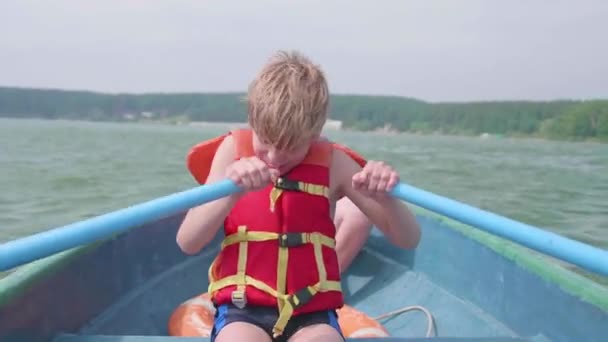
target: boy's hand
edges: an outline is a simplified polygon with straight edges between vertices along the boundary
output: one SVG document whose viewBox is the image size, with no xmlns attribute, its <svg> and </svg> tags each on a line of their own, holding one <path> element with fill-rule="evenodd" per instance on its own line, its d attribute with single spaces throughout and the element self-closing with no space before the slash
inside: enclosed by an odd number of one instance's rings
<svg viewBox="0 0 608 342">
<path fill-rule="evenodd" d="M 362 192 L 368 196 L 372 197 L 378 200 L 384 200 L 389 196 L 388 194 L 399 181 L 399 175 L 393 168 L 381 161 L 369 161 L 361 171 L 352 176 L 352 184 L 353 188 Z"/>
<path fill-rule="evenodd" d="M 279 174 L 278 170 L 269 168 L 265 163 L 255 156 L 254 157 L 242 158 L 230 164 L 226 169 L 226 176 L 236 183 L 239 186 L 243 188 L 245 192 L 260 190 L 267 186 L 271 182 L 278 178 Z"/>
</svg>

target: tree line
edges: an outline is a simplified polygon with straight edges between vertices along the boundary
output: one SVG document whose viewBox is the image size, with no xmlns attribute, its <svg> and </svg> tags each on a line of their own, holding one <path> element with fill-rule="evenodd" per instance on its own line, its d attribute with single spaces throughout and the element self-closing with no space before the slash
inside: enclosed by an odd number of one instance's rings
<svg viewBox="0 0 608 342">
<path fill-rule="evenodd" d="M 403 132 L 458 134 L 483 134 L 535 136 L 559 139 L 588 139 L 608 141 L 608 100 L 510 101 L 454 102 L 431 103 L 412 98 L 391 96 L 332 95 L 330 107 L 330 119 L 342 121 L 343 128 L 361 130 L 377 130 L 382 129 Z M 157 93 L 135 94 L 109 94 L 85 91 L 0 87 L 0 117 L 70 119 L 106 121 L 119 121 L 149 119 L 175 121 L 246 122 L 245 93 Z"/>
</svg>

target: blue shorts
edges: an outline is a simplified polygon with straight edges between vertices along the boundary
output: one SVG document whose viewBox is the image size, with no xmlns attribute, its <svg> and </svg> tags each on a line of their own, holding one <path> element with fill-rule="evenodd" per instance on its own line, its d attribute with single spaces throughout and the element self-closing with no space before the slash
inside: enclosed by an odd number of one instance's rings
<svg viewBox="0 0 608 342">
<path fill-rule="evenodd" d="M 217 335 L 221 329 L 230 323 L 237 322 L 246 322 L 257 326 L 261 328 L 270 336 L 272 341 L 279 342 L 285 342 L 299 330 L 304 327 L 316 324 L 328 324 L 337 330 L 340 335 L 344 338 L 338 323 L 336 310 L 329 310 L 311 313 L 301 314 L 292 317 L 285 328 L 283 334 L 276 338 L 272 338 L 272 330 L 278 318 L 277 308 L 273 307 L 252 307 L 246 306 L 242 310 L 231 304 L 225 304 L 219 306 L 216 311 L 214 324 L 211 335 L 211 342 L 214 342 Z"/>
</svg>

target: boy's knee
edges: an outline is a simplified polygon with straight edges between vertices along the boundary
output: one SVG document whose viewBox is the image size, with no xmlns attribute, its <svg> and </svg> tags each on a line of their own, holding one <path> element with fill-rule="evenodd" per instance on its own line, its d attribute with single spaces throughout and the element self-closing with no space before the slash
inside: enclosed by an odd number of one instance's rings
<svg viewBox="0 0 608 342">
<path fill-rule="evenodd" d="M 311 341 L 318 342 L 341 342 L 345 340 L 340 333 L 335 328 L 328 324 L 315 324 L 299 329 L 287 342 L 307 342 Z"/>
<path fill-rule="evenodd" d="M 233 322 L 226 325 L 218 332 L 216 337 L 214 338 L 214 342 L 219 342 L 246 341 L 252 341 L 271 342 L 270 336 L 261 328 L 257 326 L 250 323 L 244 322 Z"/>
</svg>

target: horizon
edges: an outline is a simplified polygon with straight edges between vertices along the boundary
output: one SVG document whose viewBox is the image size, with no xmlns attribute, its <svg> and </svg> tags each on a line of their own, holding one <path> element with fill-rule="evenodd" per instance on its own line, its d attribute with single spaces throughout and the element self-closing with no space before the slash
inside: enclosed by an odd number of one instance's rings
<svg viewBox="0 0 608 342">
<path fill-rule="evenodd" d="M 429 101 L 424 99 L 416 98 L 409 96 L 383 94 L 331 93 L 330 96 L 341 96 L 393 98 L 423 102 L 429 104 L 449 104 L 494 103 L 516 102 L 523 103 L 560 102 L 581 102 L 604 101 L 608 101 L 608 96 L 595 98 L 559 98 L 543 100 L 525 99 L 497 99 L 450 101 Z M 4 85 L 0 84 L 0 88 L 10 89 L 33 90 L 69 92 L 79 92 L 96 94 L 101 95 L 117 96 L 124 95 L 133 96 L 156 95 L 162 96 L 165 95 L 183 95 L 187 94 L 202 95 L 241 95 L 246 94 L 246 91 L 206 91 L 202 92 L 198 91 L 169 91 L 157 92 L 153 91 L 147 92 L 110 92 L 85 89 L 51 88 L 39 87 L 17 86 Z"/>
<path fill-rule="evenodd" d="M 262 66 L 277 50 L 298 50 L 321 66 L 327 77 L 331 93 L 376 96 L 394 96 L 418 99 L 426 102 L 533 101 L 603 98 L 608 96 L 608 51 L 605 35 L 608 30 L 608 2 L 601 0 L 562 1 L 540 0 L 529 2 L 466 0 L 451 2 L 440 0 L 386 0 L 381 3 L 363 0 L 354 3 L 343 0 L 295 2 L 261 0 L 254 3 L 242 0 L 222 1 L 182 0 L 173 3 L 159 0 L 137 1 L 111 0 L 88 2 L 73 0 L 58 0 L 51 2 L 0 1 L 0 29 L 7 34 L 0 35 L 3 56 L 0 68 L 3 83 L 21 87 L 75 90 L 82 89 L 106 93 L 241 93 Z"/>
</svg>

